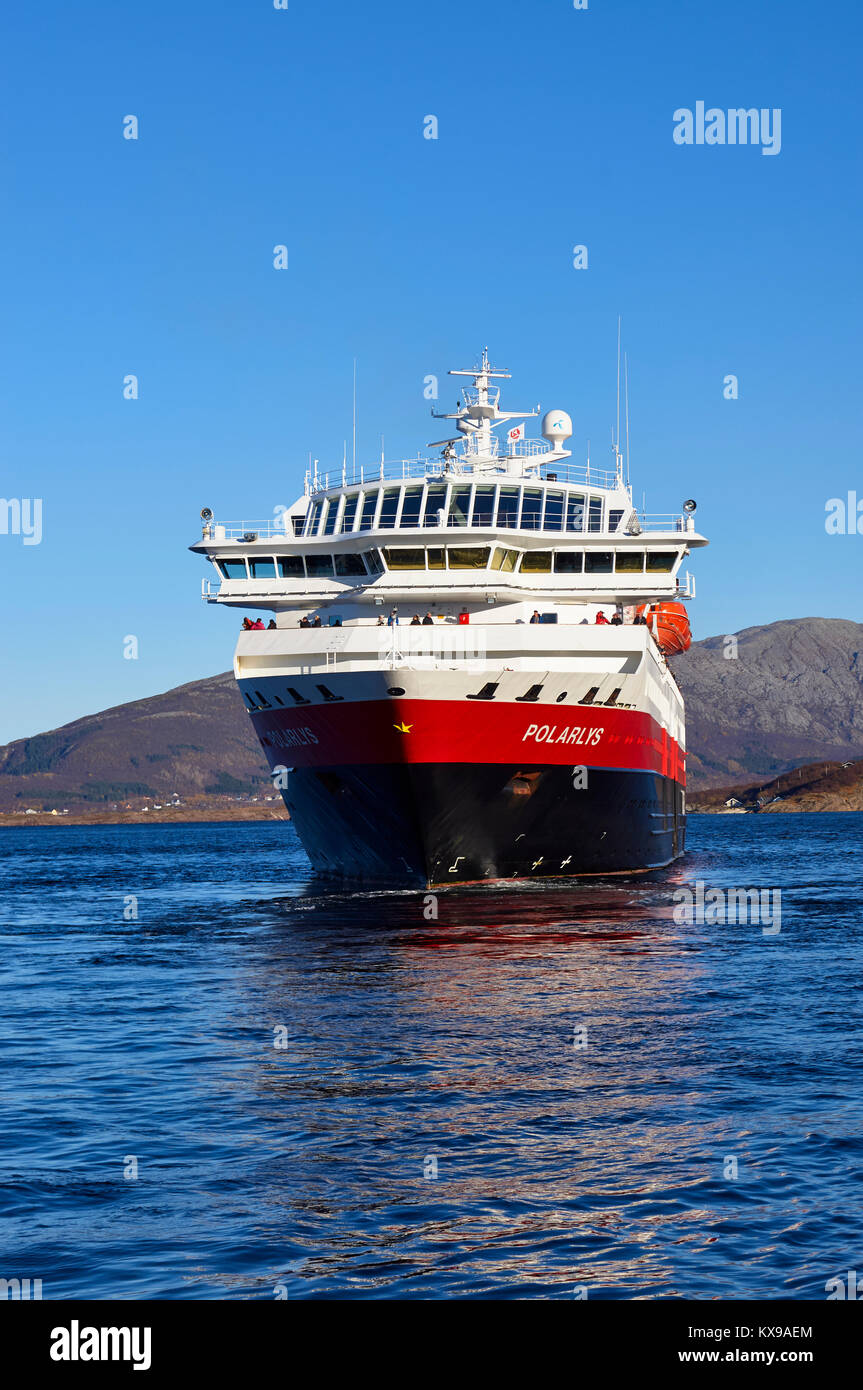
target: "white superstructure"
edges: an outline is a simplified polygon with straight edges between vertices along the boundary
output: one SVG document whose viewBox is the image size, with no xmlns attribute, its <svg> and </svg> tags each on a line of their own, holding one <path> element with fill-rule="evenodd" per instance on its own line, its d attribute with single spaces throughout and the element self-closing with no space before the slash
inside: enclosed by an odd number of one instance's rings
<svg viewBox="0 0 863 1390">
<path fill-rule="evenodd" d="M 467 374 L 473 378 L 456 413 L 436 418 L 454 419 L 460 436 L 444 442 L 440 458 L 382 462 L 351 471 L 308 472 L 303 495 L 276 520 L 222 524 L 207 518 L 201 542 L 191 548 L 208 555 L 217 577 L 202 581 L 206 601 L 274 612 L 278 626 L 294 625 L 305 614 L 346 623 L 375 621 L 379 611 L 398 603 L 401 622 L 430 607 L 438 616 L 453 616 L 453 606 L 480 607 L 483 622 L 515 623 L 539 604 L 560 623 L 579 623 L 602 607 L 608 612 L 648 602 L 695 597 L 694 581 L 682 566 L 691 550 L 708 542 L 695 529 L 692 504 L 678 515 L 639 515 L 623 477 L 621 454 L 615 449 L 616 468 L 610 473 L 571 463 L 571 451 L 562 446 L 573 428 L 566 412 L 547 412 L 543 420 L 544 439 L 501 440 L 493 431 L 503 423 L 529 418 L 538 412 L 502 412 L 492 378 L 509 374 L 490 370 L 485 352 L 481 367 Z"/>
</svg>

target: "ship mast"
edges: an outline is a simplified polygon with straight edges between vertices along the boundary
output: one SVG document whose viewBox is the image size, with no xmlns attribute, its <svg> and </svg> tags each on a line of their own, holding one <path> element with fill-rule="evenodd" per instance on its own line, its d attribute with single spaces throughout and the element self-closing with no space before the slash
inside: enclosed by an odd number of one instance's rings
<svg viewBox="0 0 863 1390">
<path fill-rule="evenodd" d="M 494 369 L 490 366 L 487 346 L 483 349 L 481 365 L 470 369 L 451 369 L 447 374 L 472 378 L 472 385 L 463 388 L 464 404 L 460 401 L 456 413 L 437 413 L 432 409 L 432 418 L 454 420 L 459 433 L 455 438 L 432 442 L 443 446 L 451 452 L 451 445 L 463 442 L 465 462 L 469 460 L 476 472 L 498 467 L 498 439 L 492 433 L 493 427 L 506 421 L 532 418 L 538 414 L 539 408 L 529 411 L 503 411 L 499 409 L 500 390 L 491 386 L 492 378 L 510 379 L 511 375 L 508 371 Z"/>
</svg>

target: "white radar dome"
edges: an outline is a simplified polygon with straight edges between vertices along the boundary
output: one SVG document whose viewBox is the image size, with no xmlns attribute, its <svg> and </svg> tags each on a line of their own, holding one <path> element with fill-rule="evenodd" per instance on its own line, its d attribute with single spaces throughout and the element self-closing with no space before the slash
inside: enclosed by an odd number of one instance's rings
<svg viewBox="0 0 863 1390">
<path fill-rule="evenodd" d="M 549 411 L 543 416 L 541 431 L 543 437 L 558 446 L 573 435 L 573 425 L 570 417 L 565 411 Z"/>
</svg>

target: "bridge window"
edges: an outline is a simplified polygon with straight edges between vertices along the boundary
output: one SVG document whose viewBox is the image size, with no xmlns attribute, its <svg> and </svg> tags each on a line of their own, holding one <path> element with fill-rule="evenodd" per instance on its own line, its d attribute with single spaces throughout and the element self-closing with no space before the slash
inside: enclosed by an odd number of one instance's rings
<svg viewBox="0 0 863 1390">
<path fill-rule="evenodd" d="M 308 514 L 308 520 L 305 533 L 308 537 L 316 534 L 318 524 L 323 504 L 322 500 L 318 500 L 313 502 Z"/>
<path fill-rule="evenodd" d="M 448 566 L 451 570 L 486 569 L 490 552 L 490 547 L 474 547 L 472 548 L 449 548 L 448 553 Z"/>
<path fill-rule="evenodd" d="M 443 525 L 445 512 L 447 487 L 442 484 L 428 487 L 423 517 L 423 525 L 435 527 Z"/>
<path fill-rule="evenodd" d="M 520 573 L 550 573 L 552 565 L 552 552 L 529 552 L 523 554 L 520 567 Z"/>
<path fill-rule="evenodd" d="M 517 529 L 519 509 L 519 488 L 501 487 L 499 495 L 496 524 L 500 528 Z"/>
<path fill-rule="evenodd" d="M 451 499 L 447 525 L 454 527 L 466 526 L 469 513 L 471 489 L 468 485 L 467 487 L 454 487 Z"/>
<path fill-rule="evenodd" d="M 512 573 L 515 569 L 519 552 L 507 549 L 495 548 L 491 564 L 491 569 L 500 571 L 506 573 Z"/>
<path fill-rule="evenodd" d="M 341 533 L 349 532 L 353 530 L 359 496 L 358 492 L 346 496 L 345 501 L 340 528 Z"/>
<path fill-rule="evenodd" d="M 668 573 L 672 571 L 678 556 L 678 552 L 647 552 L 647 573 Z"/>
<path fill-rule="evenodd" d="M 276 559 L 278 567 L 279 577 L 286 579 L 304 578 L 304 569 L 302 557 L 297 555 L 289 555 L 285 556 L 277 556 Z"/>
<path fill-rule="evenodd" d="M 409 488 L 405 491 L 400 522 L 401 527 L 415 527 L 419 525 L 420 510 L 422 501 L 422 487 L 417 488 Z"/>
<path fill-rule="evenodd" d="M 350 577 L 365 576 L 366 572 L 362 557 L 358 554 L 349 553 L 345 554 L 336 554 L 335 559 L 335 569 L 337 577 Z"/>
<path fill-rule="evenodd" d="M 309 578 L 333 578 L 333 559 L 331 555 L 306 555 L 306 562 L 307 574 Z"/>
<path fill-rule="evenodd" d="M 571 493 L 567 497 L 566 530 L 570 532 L 580 532 L 584 531 L 585 507 L 585 496 Z"/>
<path fill-rule="evenodd" d="M 554 572 L 563 574 L 582 573 L 583 569 L 583 551 L 564 551 L 555 553 L 554 560 Z"/>
<path fill-rule="evenodd" d="M 550 531 L 561 531 L 563 527 L 564 492 L 546 491 L 543 529 Z"/>
<path fill-rule="evenodd" d="M 431 570 L 441 570 L 445 569 L 445 553 L 443 548 L 430 548 L 427 553 L 428 567 Z"/>
<path fill-rule="evenodd" d="M 584 573 L 612 573 L 612 552 L 586 551 L 585 556 Z"/>
<path fill-rule="evenodd" d="M 245 580 L 247 576 L 246 563 L 245 559 L 221 559 L 216 562 L 222 574 L 223 578 L 230 580 L 235 579 L 241 579 Z"/>
<path fill-rule="evenodd" d="M 543 495 L 542 490 L 524 489 L 520 525 L 521 529 L 540 530 Z"/>
<path fill-rule="evenodd" d="M 425 552 L 422 548 L 410 549 L 401 549 L 385 548 L 383 553 L 388 569 L 393 570 L 425 570 Z"/>
<path fill-rule="evenodd" d="M 397 511 L 400 492 L 399 488 L 388 488 L 383 490 L 383 495 L 378 522 L 378 529 L 392 529 L 395 525 Z"/>
<path fill-rule="evenodd" d="M 251 578 L 256 579 L 267 579 L 276 577 L 275 563 L 272 558 L 249 558 L 249 569 Z"/>
<path fill-rule="evenodd" d="M 372 528 L 377 502 L 379 490 L 375 490 L 364 494 L 363 505 L 360 518 L 359 531 L 367 531 Z"/>
<path fill-rule="evenodd" d="M 475 490 L 474 505 L 472 519 L 472 526 L 487 527 L 493 524 L 494 511 L 495 488 L 491 486 L 477 486 Z"/>
<path fill-rule="evenodd" d="M 615 532 L 618 528 L 624 513 L 622 509 L 614 509 L 609 511 L 608 518 L 608 528 L 610 532 Z"/>
<path fill-rule="evenodd" d="M 384 567 L 377 549 L 373 549 L 363 553 L 364 558 L 371 574 L 376 575 L 383 573 Z"/>
<path fill-rule="evenodd" d="M 642 573 L 644 569 L 644 551 L 628 551 L 618 552 L 615 557 L 615 572 L 636 573 Z"/>
<path fill-rule="evenodd" d="M 603 503 L 601 498 L 591 497 L 589 505 L 588 531 L 595 532 L 601 531 L 602 527 L 602 513 Z"/>
<path fill-rule="evenodd" d="M 329 500 L 323 528 L 323 535 L 333 535 L 337 518 L 340 499 L 336 497 Z"/>
</svg>

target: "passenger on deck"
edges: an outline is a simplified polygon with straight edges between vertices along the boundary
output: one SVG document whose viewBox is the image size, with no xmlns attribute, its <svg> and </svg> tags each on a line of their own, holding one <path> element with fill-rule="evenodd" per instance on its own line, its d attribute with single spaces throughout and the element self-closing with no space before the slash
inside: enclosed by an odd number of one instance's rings
<svg viewBox="0 0 863 1390">
<path fill-rule="evenodd" d="M 382 615 L 377 618 L 377 626 L 386 626 L 385 621 Z"/>
<path fill-rule="evenodd" d="M 611 625 L 623 625 L 623 620 L 621 614 L 617 612 L 611 617 Z"/>
<path fill-rule="evenodd" d="M 252 625 L 253 629 L 258 630 L 264 630 L 264 624 L 261 618 L 258 618 Z"/>
<path fill-rule="evenodd" d="M 411 621 L 410 625 L 413 626 L 417 625 L 421 625 L 421 621 L 418 615 L 414 615 Z"/>
<path fill-rule="evenodd" d="M 271 619 L 267 625 L 267 630 L 275 630 L 277 626 L 275 620 Z"/>
<path fill-rule="evenodd" d="M 311 625 L 307 616 L 304 615 L 301 619 L 299 623 L 299 628 L 309 628 Z"/>
<path fill-rule="evenodd" d="M 422 625 L 434 625 L 434 620 L 431 613 L 427 612 L 422 621 Z"/>
<path fill-rule="evenodd" d="M 534 610 L 530 620 L 530 624 L 537 624 L 541 622 L 540 614 L 538 610 Z"/>
<path fill-rule="evenodd" d="M 319 615 L 315 615 L 312 623 L 312 627 L 316 628 L 320 628 L 323 624 Z"/>
<path fill-rule="evenodd" d="M 595 625 L 609 625 L 608 620 L 605 616 L 603 611 L 601 610 L 597 612 L 595 620 Z"/>
<path fill-rule="evenodd" d="M 393 608 L 387 620 L 387 626 L 395 626 L 400 625 L 396 608 Z"/>
<path fill-rule="evenodd" d="M 244 617 L 242 625 L 242 630 L 245 631 L 251 630 L 253 626 L 251 619 L 247 617 Z"/>
</svg>

